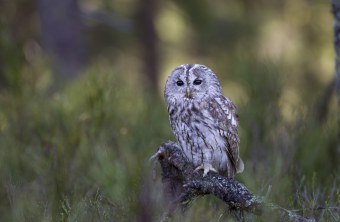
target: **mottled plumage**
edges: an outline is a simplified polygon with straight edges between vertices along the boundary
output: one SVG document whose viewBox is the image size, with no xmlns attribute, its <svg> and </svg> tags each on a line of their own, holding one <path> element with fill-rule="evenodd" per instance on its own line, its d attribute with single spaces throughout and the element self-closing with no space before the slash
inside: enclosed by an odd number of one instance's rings
<svg viewBox="0 0 340 222">
<path fill-rule="evenodd" d="M 181 148 L 189 160 L 199 169 L 204 169 L 204 175 L 210 170 L 216 170 L 221 174 L 232 178 L 237 173 L 242 172 L 244 168 L 243 162 L 239 156 L 238 118 L 235 106 L 229 98 L 223 96 L 220 84 L 215 74 L 207 66 L 196 64 L 185 64 L 175 68 L 167 80 L 164 93 L 165 99 L 168 105 L 168 110 L 171 126 L 174 133 Z"/>
</svg>

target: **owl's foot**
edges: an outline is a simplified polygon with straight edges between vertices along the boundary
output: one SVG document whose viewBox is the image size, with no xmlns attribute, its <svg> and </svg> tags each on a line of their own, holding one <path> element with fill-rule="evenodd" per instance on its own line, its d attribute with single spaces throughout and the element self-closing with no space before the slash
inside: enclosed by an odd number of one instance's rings
<svg viewBox="0 0 340 222">
<path fill-rule="evenodd" d="M 199 170 L 203 169 L 203 177 L 205 177 L 209 171 L 217 172 L 218 171 L 214 168 L 213 167 L 210 163 L 203 163 L 195 169 L 195 171 L 199 171 Z"/>
</svg>

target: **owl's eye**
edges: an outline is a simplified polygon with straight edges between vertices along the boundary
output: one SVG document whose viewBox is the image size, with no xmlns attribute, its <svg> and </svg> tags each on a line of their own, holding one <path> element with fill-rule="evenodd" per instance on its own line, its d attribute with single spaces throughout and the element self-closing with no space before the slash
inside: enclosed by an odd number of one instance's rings
<svg viewBox="0 0 340 222">
<path fill-rule="evenodd" d="M 176 82 L 177 86 L 183 86 L 184 84 L 185 83 L 181 80 L 179 80 Z"/>
<path fill-rule="evenodd" d="M 202 80 L 197 79 L 193 81 L 193 84 L 196 85 L 200 85 L 202 82 Z"/>
</svg>

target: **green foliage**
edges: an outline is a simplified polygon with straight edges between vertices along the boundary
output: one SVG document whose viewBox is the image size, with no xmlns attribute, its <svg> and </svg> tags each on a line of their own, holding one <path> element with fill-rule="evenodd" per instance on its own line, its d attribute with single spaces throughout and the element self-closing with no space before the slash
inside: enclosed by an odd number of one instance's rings
<svg viewBox="0 0 340 222">
<path fill-rule="evenodd" d="M 160 181 L 146 183 L 148 192 L 143 191 L 144 181 L 149 181 L 152 169 L 148 159 L 161 142 L 172 138 L 164 102 L 141 87 L 139 77 L 132 73 L 122 76 L 109 65 L 102 65 L 102 68 L 91 68 L 77 81 L 65 87 L 63 91 L 49 96 L 37 90 L 27 90 L 22 95 L 3 93 L 1 99 L 0 172 L 3 179 L 2 183 L 0 211 L 2 220 L 9 221 L 43 220 L 78 221 L 128 221 L 138 219 L 143 202 L 140 198 L 147 194 L 153 217 L 160 217 L 163 210 L 161 198 Z M 299 123 L 303 127 L 297 127 L 295 123 L 287 124 L 280 114 L 280 108 L 277 102 L 283 83 L 279 78 L 271 78 L 276 69 L 269 69 L 257 64 L 249 63 L 254 76 L 247 76 L 248 70 L 240 71 L 241 78 L 249 91 L 249 103 L 238 108 L 241 117 L 242 155 L 247 167 L 244 173 L 238 176 L 249 188 L 259 195 L 264 195 L 270 186 L 272 188 L 267 200 L 295 209 L 299 209 L 303 215 L 323 218 L 331 221 L 336 217 L 332 208 L 339 203 L 339 191 L 335 165 L 327 154 L 333 148 L 328 142 L 335 139 L 334 124 L 327 124 L 323 127 L 319 126 L 308 117 L 304 117 Z M 222 202 L 212 198 L 198 200 L 187 213 L 186 221 L 191 221 L 228 218 L 229 214 Z M 263 91 L 252 88 L 257 84 L 264 84 Z M 318 206 L 326 209 L 313 211 Z M 260 106 L 256 104 L 271 104 L 266 106 Z M 204 218 L 196 217 L 204 213 Z M 321 147 L 323 152 L 317 152 Z M 274 217 L 269 213 L 268 218 Z M 183 216 L 177 215 L 174 219 Z"/>
<path fill-rule="evenodd" d="M 129 213 L 130 208 L 136 208 L 139 184 L 148 162 L 148 158 L 159 144 L 170 137 L 170 129 L 167 123 L 166 108 L 159 102 L 155 102 L 133 82 L 127 81 L 120 76 L 106 72 L 102 72 L 98 74 L 98 70 L 92 70 L 76 83 L 69 86 L 61 94 L 56 94 L 50 98 L 36 92 L 28 92 L 19 97 L 15 95 L 4 94 L 1 98 L 1 114 L 2 118 L 1 143 L 1 172 L 3 183 L 1 213 L 4 219 L 17 221 L 28 220 L 39 220 L 51 218 L 57 218 L 64 221 L 69 217 L 78 220 L 89 215 L 78 215 L 82 209 L 91 208 L 88 214 L 95 212 L 103 216 L 103 220 L 115 210 L 114 218 L 118 218 Z M 99 193 L 99 189 L 110 200 L 102 204 L 103 194 Z"/>
</svg>

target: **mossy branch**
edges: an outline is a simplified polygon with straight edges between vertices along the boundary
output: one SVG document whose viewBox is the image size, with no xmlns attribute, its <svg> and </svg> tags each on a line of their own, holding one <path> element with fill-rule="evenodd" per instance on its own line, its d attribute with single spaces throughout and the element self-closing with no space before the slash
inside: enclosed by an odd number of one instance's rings
<svg viewBox="0 0 340 222">
<path fill-rule="evenodd" d="M 177 143 L 169 141 L 160 146 L 158 150 L 150 159 L 154 159 L 157 158 L 161 166 L 162 172 L 162 181 L 164 185 L 169 204 L 163 220 L 171 215 L 179 205 L 184 212 L 188 205 L 188 204 L 196 198 L 204 195 L 211 194 L 225 202 L 228 207 L 230 212 L 237 220 L 242 221 L 244 220 L 244 213 L 248 213 L 260 215 L 265 208 L 287 215 L 293 221 L 314 221 L 314 219 L 307 219 L 277 205 L 273 204 L 266 204 L 263 199 L 256 196 L 246 188 L 246 186 L 234 179 L 221 176 L 218 173 L 210 171 L 204 178 L 201 171 L 196 172 L 194 167 L 188 159 L 183 154 Z"/>
</svg>

